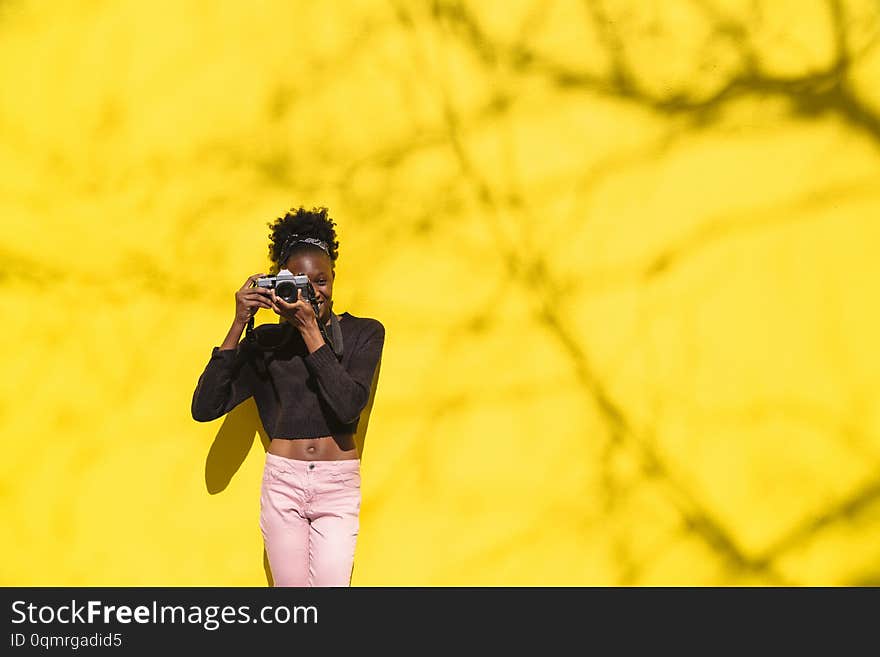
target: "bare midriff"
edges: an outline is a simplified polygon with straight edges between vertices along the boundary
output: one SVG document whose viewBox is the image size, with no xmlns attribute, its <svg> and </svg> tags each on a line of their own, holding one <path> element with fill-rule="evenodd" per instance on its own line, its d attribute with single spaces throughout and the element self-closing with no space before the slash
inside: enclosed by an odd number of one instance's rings
<svg viewBox="0 0 880 657">
<path fill-rule="evenodd" d="M 326 436 L 313 438 L 296 438 L 292 439 L 282 438 L 272 439 L 268 448 L 269 453 L 288 458 L 302 460 L 342 460 L 359 458 L 353 435 Z"/>
</svg>

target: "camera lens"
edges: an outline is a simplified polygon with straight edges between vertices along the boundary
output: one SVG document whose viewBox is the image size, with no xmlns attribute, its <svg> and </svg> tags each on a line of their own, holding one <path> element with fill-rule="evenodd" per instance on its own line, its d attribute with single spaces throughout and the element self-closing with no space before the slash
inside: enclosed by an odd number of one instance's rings
<svg viewBox="0 0 880 657">
<path fill-rule="evenodd" d="M 275 290 L 277 295 L 287 302 L 292 304 L 296 299 L 296 286 L 291 282 L 286 281 L 277 284 Z"/>
</svg>

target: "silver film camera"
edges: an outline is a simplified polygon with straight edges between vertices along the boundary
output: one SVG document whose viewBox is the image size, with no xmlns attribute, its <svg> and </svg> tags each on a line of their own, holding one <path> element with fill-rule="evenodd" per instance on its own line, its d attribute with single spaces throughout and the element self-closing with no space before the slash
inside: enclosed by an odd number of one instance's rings
<svg viewBox="0 0 880 657">
<path fill-rule="evenodd" d="M 317 303 L 317 299 L 307 275 L 294 275 L 288 269 L 283 269 L 275 276 L 271 276 L 258 278 L 256 282 L 256 286 L 268 289 L 274 289 L 277 296 L 289 303 L 294 303 L 297 299 L 297 289 L 302 290 L 302 298 L 311 303 L 314 307 Z"/>
</svg>

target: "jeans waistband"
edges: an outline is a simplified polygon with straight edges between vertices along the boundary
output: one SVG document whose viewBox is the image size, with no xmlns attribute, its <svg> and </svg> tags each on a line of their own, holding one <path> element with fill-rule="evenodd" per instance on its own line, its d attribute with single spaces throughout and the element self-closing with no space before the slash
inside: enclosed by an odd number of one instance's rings
<svg viewBox="0 0 880 657">
<path fill-rule="evenodd" d="M 345 472 L 358 471 L 360 467 L 360 459 L 320 460 L 306 460 L 289 458 L 267 452 L 265 463 L 267 467 L 280 471 L 292 472 L 310 470 L 320 470 L 326 472 L 338 471 L 339 472 Z"/>
</svg>

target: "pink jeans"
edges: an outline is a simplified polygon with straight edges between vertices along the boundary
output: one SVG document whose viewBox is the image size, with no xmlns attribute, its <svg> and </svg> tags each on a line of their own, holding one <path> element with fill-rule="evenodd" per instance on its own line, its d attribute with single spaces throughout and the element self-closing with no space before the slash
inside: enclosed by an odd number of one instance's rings
<svg viewBox="0 0 880 657">
<path fill-rule="evenodd" d="M 359 529 L 360 497 L 360 459 L 304 461 L 266 453 L 261 492 L 260 526 L 275 586 L 317 586 L 321 587 L 350 585 L 356 541 Z"/>
</svg>

